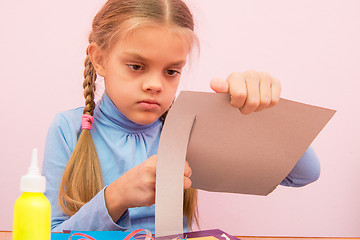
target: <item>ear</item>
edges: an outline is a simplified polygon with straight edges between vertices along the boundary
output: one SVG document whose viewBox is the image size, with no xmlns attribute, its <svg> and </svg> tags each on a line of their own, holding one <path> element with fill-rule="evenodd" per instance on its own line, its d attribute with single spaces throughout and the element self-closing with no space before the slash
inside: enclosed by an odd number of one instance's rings
<svg viewBox="0 0 360 240">
<path fill-rule="evenodd" d="M 94 42 L 90 44 L 88 48 L 88 54 L 95 69 L 98 75 L 105 77 L 105 55 L 104 51 Z"/>
</svg>

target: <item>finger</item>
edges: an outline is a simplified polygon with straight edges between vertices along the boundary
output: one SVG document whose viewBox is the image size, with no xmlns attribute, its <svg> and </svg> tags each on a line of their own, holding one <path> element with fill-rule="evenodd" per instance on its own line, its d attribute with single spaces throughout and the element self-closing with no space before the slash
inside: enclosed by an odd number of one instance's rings
<svg viewBox="0 0 360 240">
<path fill-rule="evenodd" d="M 189 178 L 190 176 L 191 178 L 192 172 L 192 171 L 188 162 L 189 161 L 185 161 L 185 163 L 184 176 Z"/>
<path fill-rule="evenodd" d="M 246 85 L 245 78 L 242 73 L 232 73 L 227 79 L 228 84 L 229 82 L 229 91 L 231 98 L 231 105 L 236 108 L 242 108 L 245 104 L 248 93 L 248 90 Z"/>
<path fill-rule="evenodd" d="M 189 189 L 191 187 L 192 183 L 191 179 L 187 177 L 184 177 L 184 189 Z"/>
<path fill-rule="evenodd" d="M 139 178 L 140 182 L 141 180 L 141 185 L 145 187 L 145 189 L 154 190 L 155 190 L 156 186 L 156 171 L 153 171 L 153 168 L 149 168 L 148 171 L 143 172 L 143 173 Z"/>
<path fill-rule="evenodd" d="M 260 81 L 259 74 L 253 71 L 248 71 L 250 72 L 246 72 L 245 78 L 247 90 L 247 97 L 244 106 L 239 110 L 244 114 L 248 114 L 255 111 L 258 107 L 260 104 Z"/>
<path fill-rule="evenodd" d="M 210 81 L 210 85 L 211 89 L 215 91 L 217 93 L 228 93 L 229 91 L 229 87 L 228 82 L 220 78 L 215 78 Z"/>
<path fill-rule="evenodd" d="M 149 207 L 155 204 L 155 197 L 156 199 L 155 191 L 151 192 L 150 192 L 148 196 L 144 199 L 145 201 L 145 202 L 144 206 Z"/>
<path fill-rule="evenodd" d="M 281 86 L 280 81 L 275 78 L 272 78 L 271 87 L 272 97 L 270 106 L 274 106 L 279 103 L 280 99 L 281 91 Z"/>
<path fill-rule="evenodd" d="M 154 173 L 156 173 L 157 157 L 159 155 L 153 155 L 150 157 L 144 162 L 146 170 L 150 173 L 156 174 Z"/>
<path fill-rule="evenodd" d="M 271 98 L 272 93 L 271 88 L 271 78 L 269 74 L 265 73 L 260 73 L 260 103 L 256 110 L 255 110 L 256 112 L 264 110 L 266 108 L 268 108 L 271 103 L 272 97 Z"/>
</svg>

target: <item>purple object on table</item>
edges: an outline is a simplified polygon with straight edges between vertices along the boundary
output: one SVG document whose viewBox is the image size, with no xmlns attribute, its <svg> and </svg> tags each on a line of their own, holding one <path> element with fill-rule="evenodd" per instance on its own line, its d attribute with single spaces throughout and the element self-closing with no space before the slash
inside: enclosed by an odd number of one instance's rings
<svg viewBox="0 0 360 240">
<path fill-rule="evenodd" d="M 175 235 L 160 237 L 156 237 L 156 240 L 171 240 L 177 237 L 184 239 L 187 239 L 205 237 L 212 236 L 220 240 L 229 240 L 227 239 L 234 240 L 240 240 L 240 239 L 233 236 L 224 232 L 219 229 L 210 229 L 212 230 L 207 230 L 199 231 L 184 233 L 179 235 Z M 226 237 L 221 235 L 225 234 L 227 236 Z"/>
</svg>

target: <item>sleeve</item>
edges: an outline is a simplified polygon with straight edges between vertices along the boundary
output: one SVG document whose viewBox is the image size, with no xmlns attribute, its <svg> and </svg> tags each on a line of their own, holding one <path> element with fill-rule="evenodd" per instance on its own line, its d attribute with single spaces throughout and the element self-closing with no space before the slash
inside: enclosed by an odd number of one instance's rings
<svg viewBox="0 0 360 240">
<path fill-rule="evenodd" d="M 311 146 L 310 146 L 300 159 L 292 170 L 288 175 L 280 184 L 280 185 L 293 187 L 301 187 L 311 183 L 315 181 L 319 178 L 320 174 L 320 164 L 317 156 L 315 152 Z"/>
<path fill-rule="evenodd" d="M 110 230 L 120 230 L 124 231 L 130 227 L 130 220 L 128 211 L 127 210 L 115 224 L 108 213 L 105 203 L 104 194 L 104 189 L 99 192 L 95 197 L 81 208 L 77 213 L 72 216 L 66 216 L 58 203 L 58 194 L 63 173 L 76 143 L 77 139 L 77 135 L 80 130 L 80 122 L 78 126 L 72 126 L 70 122 L 61 114 L 57 114 L 48 131 L 46 142 L 42 170 L 47 182 L 45 194 L 51 205 L 51 223 L 52 231 L 59 232 L 66 230 L 88 230 L 90 231 L 101 230 L 105 231 Z"/>
</svg>

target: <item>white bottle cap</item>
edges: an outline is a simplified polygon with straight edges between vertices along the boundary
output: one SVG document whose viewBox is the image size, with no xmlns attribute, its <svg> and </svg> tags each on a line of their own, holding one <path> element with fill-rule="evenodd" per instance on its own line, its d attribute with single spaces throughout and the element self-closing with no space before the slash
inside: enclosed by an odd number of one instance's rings
<svg viewBox="0 0 360 240">
<path fill-rule="evenodd" d="M 44 176 L 40 175 L 40 171 L 38 167 L 37 149 L 35 148 L 34 147 L 32 154 L 32 158 L 31 165 L 29 168 L 28 174 L 21 177 L 20 191 L 23 192 L 40 192 L 44 193 L 46 189 L 46 180 Z"/>
</svg>

